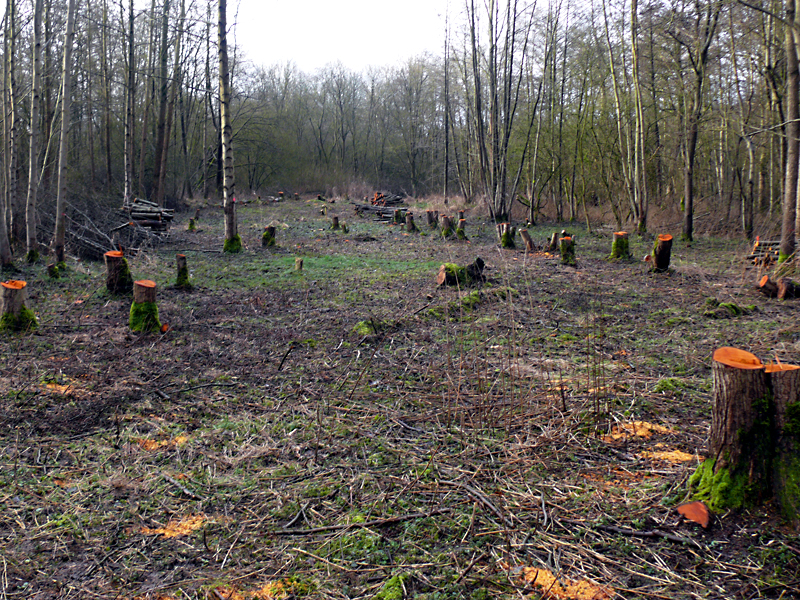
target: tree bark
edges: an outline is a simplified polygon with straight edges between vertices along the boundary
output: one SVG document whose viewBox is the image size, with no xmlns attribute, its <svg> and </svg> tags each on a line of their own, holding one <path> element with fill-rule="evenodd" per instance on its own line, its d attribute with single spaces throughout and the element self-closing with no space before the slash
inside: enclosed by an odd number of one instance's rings
<svg viewBox="0 0 800 600">
<path fill-rule="evenodd" d="M 219 0 L 218 9 L 219 82 L 220 100 L 221 134 L 223 161 L 223 204 L 225 227 L 225 241 L 224 250 L 231 252 L 238 252 L 241 248 L 241 241 L 238 234 L 235 199 L 235 185 L 234 158 L 232 144 L 232 123 L 230 108 L 231 91 L 229 77 L 227 34 L 227 19 L 226 14 L 227 0 Z"/>
<path fill-rule="evenodd" d="M 39 149 L 41 133 L 40 124 L 40 94 L 42 61 L 41 57 L 43 0 L 35 0 L 34 11 L 33 54 L 33 67 L 30 116 L 29 175 L 26 209 L 26 258 L 28 262 L 35 262 L 39 257 L 36 225 L 37 221 L 37 202 L 39 182 Z"/>
<path fill-rule="evenodd" d="M 770 377 L 774 400 L 774 418 L 776 434 L 774 463 L 772 472 L 774 481 L 773 492 L 783 515 L 796 526 L 800 523 L 800 366 L 792 365 L 768 365 L 765 370 Z"/>
<path fill-rule="evenodd" d="M 113 294 L 125 294 L 130 293 L 133 288 L 133 282 L 128 265 L 123 253 L 120 251 L 109 251 L 104 254 L 105 263 L 107 272 L 106 281 L 106 286 L 109 292 Z"/>
<path fill-rule="evenodd" d="M 671 257 L 671 250 L 673 238 L 670 234 L 659 234 L 654 245 L 653 256 L 653 272 L 666 272 L 669 268 Z"/>
<path fill-rule="evenodd" d="M 520 234 L 524 241 L 526 246 L 526 252 L 531 253 L 535 251 L 535 245 L 529 233 L 526 229 L 521 229 Z"/>
<path fill-rule="evenodd" d="M 800 72 L 798 64 L 797 39 L 792 27 L 797 26 L 798 15 L 796 11 L 795 0 L 786 0 L 786 20 L 788 24 L 785 28 L 786 82 L 786 146 L 782 213 L 781 240 L 779 263 L 787 260 L 795 254 L 795 223 L 797 211 L 797 190 L 800 155 L 800 79 Z"/>
</svg>

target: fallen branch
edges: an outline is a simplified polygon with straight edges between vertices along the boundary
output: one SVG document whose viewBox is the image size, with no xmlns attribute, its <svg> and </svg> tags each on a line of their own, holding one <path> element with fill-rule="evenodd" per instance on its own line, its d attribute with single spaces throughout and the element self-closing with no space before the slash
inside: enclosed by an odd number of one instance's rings
<svg viewBox="0 0 800 600">
<path fill-rule="evenodd" d="M 430 512 L 420 513 L 412 513 L 405 515 L 356 523 L 352 523 L 341 525 L 336 525 L 324 526 L 307 529 L 280 529 L 272 532 L 277 535 L 313 535 L 319 533 L 325 533 L 335 531 L 345 531 L 351 529 L 361 529 L 373 527 L 379 527 L 401 522 L 443 514 L 451 512 L 451 509 L 438 509 Z"/>
</svg>

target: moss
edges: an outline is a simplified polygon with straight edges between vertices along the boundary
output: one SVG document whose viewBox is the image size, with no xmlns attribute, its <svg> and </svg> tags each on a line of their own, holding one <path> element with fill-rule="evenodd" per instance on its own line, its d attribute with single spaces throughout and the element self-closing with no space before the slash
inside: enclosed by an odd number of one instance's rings
<svg viewBox="0 0 800 600">
<path fill-rule="evenodd" d="M 131 274 L 127 260 L 123 258 L 122 259 L 119 264 L 119 270 L 115 281 L 111 281 L 107 282 L 107 289 L 113 294 L 129 294 L 133 288 L 133 278 Z"/>
<path fill-rule="evenodd" d="M 238 253 L 242 251 L 242 245 L 241 238 L 237 233 L 233 238 L 225 240 L 223 248 L 223 251 L 227 253 Z"/>
<path fill-rule="evenodd" d="M 783 252 L 779 252 L 778 264 L 782 264 L 786 262 L 791 259 L 793 255 L 788 255 Z"/>
<path fill-rule="evenodd" d="M 130 310 L 129 325 L 132 331 L 151 332 L 160 330 L 161 326 L 159 319 L 157 304 L 152 302 L 147 302 L 139 303 L 133 302 Z"/>
<path fill-rule="evenodd" d="M 373 600 L 402 600 L 405 596 L 404 584 L 410 576 L 407 574 L 398 574 L 388 579 L 377 593 L 373 596 Z"/>
<path fill-rule="evenodd" d="M 30 250 L 26 255 L 25 259 L 27 263 L 32 264 L 38 262 L 40 255 L 38 251 L 39 250 Z"/>
<path fill-rule="evenodd" d="M 689 488 L 694 498 L 705 502 L 710 510 L 717 512 L 729 509 L 737 509 L 746 506 L 750 501 L 753 494 L 748 483 L 747 472 L 741 472 L 734 474 L 727 468 L 720 469 L 716 474 L 714 468 L 716 462 L 714 458 L 708 458 L 699 466 L 688 482 Z"/>
<path fill-rule="evenodd" d="M 192 289 L 192 285 L 189 280 L 189 273 L 188 266 L 184 266 L 179 268 L 177 274 L 176 287 L 181 288 L 187 290 Z"/>
<path fill-rule="evenodd" d="M 611 260 L 625 260 L 630 259 L 629 239 L 627 237 L 619 236 L 612 241 L 612 249 L 609 258 Z"/>
<path fill-rule="evenodd" d="M 38 325 L 33 311 L 23 305 L 19 314 L 7 313 L 0 317 L 0 331 L 26 331 L 36 329 Z"/>
<path fill-rule="evenodd" d="M 196 225 L 195 220 L 194 218 L 190 218 L 187 230 L 190 232 L 195 232 L 196 230 Z"/>
<path fill-rule="evenodd" d="M 450 227 L 444 226 L 443 226 L 441 230 L 441 235 L 443 238 L 447 238 L 452 237 L 453 233 L 454 233 L 452 229 Z"/>
<path fill-rule="evenodd" d="M 457 239 L 465 241 L 468 239 L 465 232 L 463 228 L 456 228 L 455 234 Z"/>
<path fill-rule="evenodd" d="M 271 233 L 267 228 L 262 235 L 262 247 L 275 247 L 276 243 L 275 235 Z"/>
<path fill-rule="evenodd" d="M 444 265 L 447 275 L 448 284 L 451 281 L 460 285 L 466 284 L 468 280 L 466 267 L 460 266 L 454 263 L 445 263 Z"/>
<path fill-rule="evenodd" d="M 360 321 L 354 326 L 353 331 L 357 334 L 363 336 L 373 335 L 373 334 L 377 333 L 378 328 L 373 321 Z"/>
<path fill-rule="evenodd" d="M 514 237 L 511 231 L 507 231 L 502 234 L 501 239 L 501 248 L 512 249 L 516 248 Z"/>
</svg>

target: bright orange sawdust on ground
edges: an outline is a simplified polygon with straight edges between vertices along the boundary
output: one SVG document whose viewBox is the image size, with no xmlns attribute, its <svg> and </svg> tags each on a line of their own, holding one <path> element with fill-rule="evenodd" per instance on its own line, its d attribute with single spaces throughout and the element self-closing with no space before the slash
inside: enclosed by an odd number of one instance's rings
<svg viewBox="0 0 800 600">
<path fill-rule="evenodd" d="M 656 451 L 652 452 L 646 451 L 641 452 L 637 455 L 643 458 L 647 458 L 660 460 L 672 463 L 677 463 L 690 462 L 696 460 L 695 455 L 689 454 L 676 449 L 671 451 Z"/>
<path fill-rule="evenodd" d="M 566 579 L 558 580 L 549 570 L 530 567 L 524 567 L 522 576 L 525 582 L 533 585 L 541 590 L 541 598 L 557 600 L 610 600 L 614 594 L 610 588 L 592 583 L 586 580 L 572 581 Z"/>
<path fill-rule="evenodd" d="M 200 514 L 196 515 L 191 515 L 179 520 L 170 520 L 166 526 L 162 528 L 142 528 L 139 532 L 148 535 L 153 535 L 160 534 L 165 538 L 169 538 L 188 535 L 201 527 L 205 523 L 206 519 L 205 515 Z"/>
<path fill-rule="evenodd" d="M 245 591 L 239 590 L 234 587 L 227 587 L 221 586 L 214 589 L 218 596 L 226 600 L 280 600 L 286 598 L 289 592 L 293 586 L 283 581 L 267 582 L 261 587 L 255 590 Z"/>
<path fill-rule="evenodd" d="M 162 440 L 156 440 L 141 438 L 134 438 L 134 441 L 142 448 L 148 451 L 152 451 L 163 448 L 174 448 L 183 444 L 188 440 L 188 436 L 182 435 L 170 439 Z"/>
<path fill-rule="evenodd" d="M 603 436 L 603 440 L 608 442 L 626 438 L 632 436 L 646 438 L 651 437 L 654 433 L 667 434 L 674 433 L 671 429 L 660 425 L 642 421 L 635 421 L 631 422 L 616 424 L 608 435 Z"/>
</svg>

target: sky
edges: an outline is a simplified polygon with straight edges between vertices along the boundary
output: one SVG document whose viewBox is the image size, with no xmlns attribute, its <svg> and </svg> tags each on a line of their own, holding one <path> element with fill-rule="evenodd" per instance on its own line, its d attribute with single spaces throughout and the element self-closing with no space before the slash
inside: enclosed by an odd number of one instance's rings
<svg viewBox="0 0 800 600">
<path fill-rule="evenodd" d="M 441 56 L 444 42 L 445 18 L 449 0 L 228 0 L 228 21 L 235 24 L 235 40 L 251 61 L 262 66 L 293 61 L 301 71 L 312 73 L 328 64 L 340 61 L 347 68 L 360 72 L 371 66 L 395 66 L 426 51 Z M 452 11 L 462 3 L 450 1 Z"/>
</svg>

